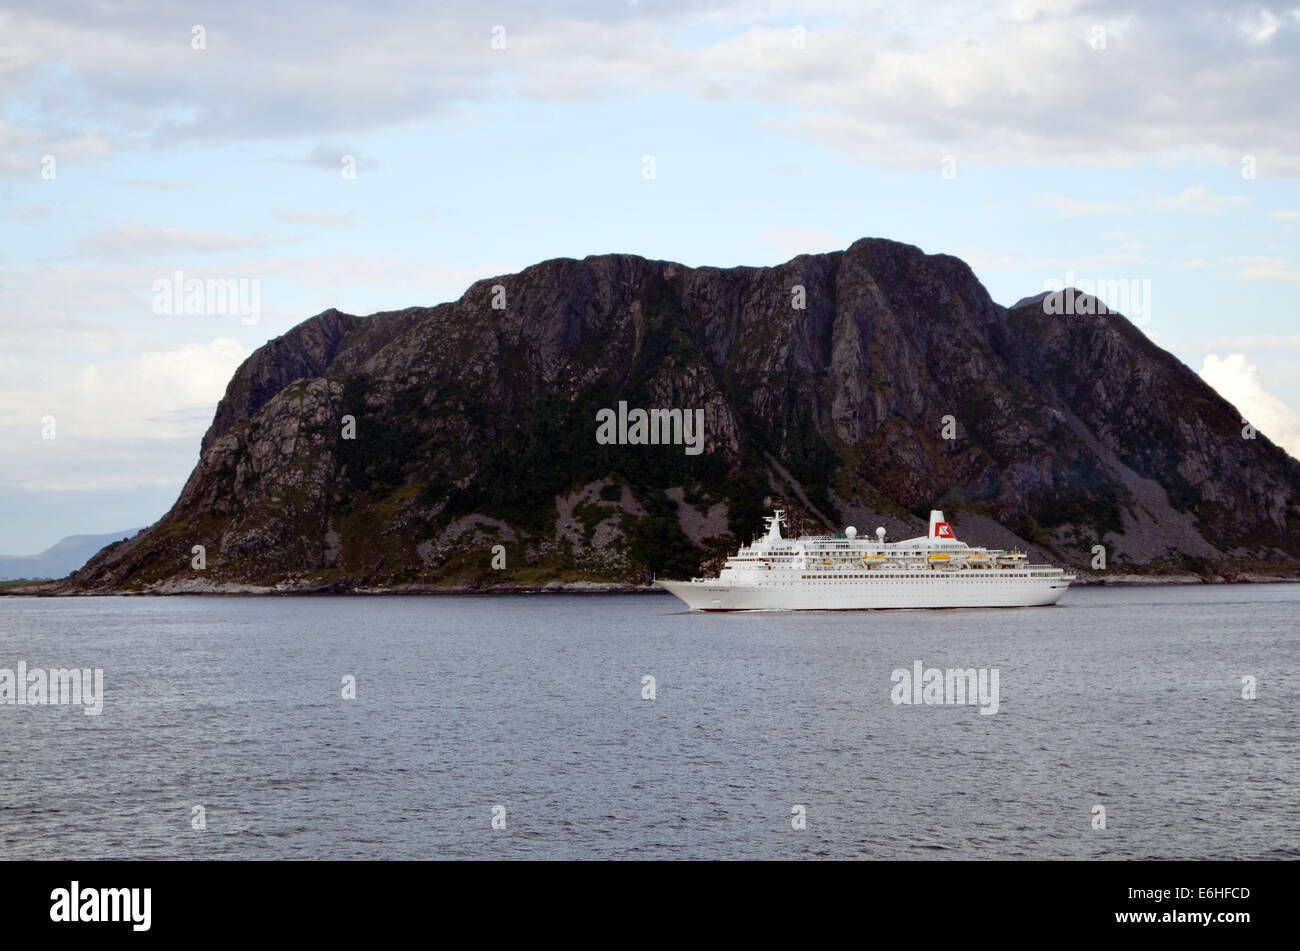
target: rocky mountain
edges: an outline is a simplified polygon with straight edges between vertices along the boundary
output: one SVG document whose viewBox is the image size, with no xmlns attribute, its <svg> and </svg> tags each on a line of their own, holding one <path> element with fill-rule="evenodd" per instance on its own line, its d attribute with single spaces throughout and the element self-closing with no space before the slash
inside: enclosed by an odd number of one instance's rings
<svg viewBox="0 0 1300 951">
<path fill-rule="evenodd" d="M 1121 315 L 1051 315 L 1038 297 L 999 307 L 960 259 L 885 240 L 863 239 L 842 252 L 801 256 L 775 268 L 695 268 L 619 254 L 547 261 L 513 275 L 477 282 L 457 302 L 361 317 L 328 310 L 261 348 L 236 371 L 202 444 L 201 458 L 172 509 L 147 531 L 105 549 L 57 591 L 341 590 L 643 581 L 699 573 L 757 530 L 763 510 L 780 503 L 806 528 L 885 525 L 893 538 L 922 532 L 930 507 L 947 509 L 961 539 L 1020 548 L 1093 574 L 1194 574 L 1208 579 L 1295 574 L 1300 564 L 1300 465 L 1264 436 L 1245 429 L 1240 413 Z M 1106 570 L 1094 569 L 1095 545 L 1106 548 Z M 703 412 L 703 442 L 686 429 Z M 684 411 L 641 420 L 638 410 Z"/>
</svg>

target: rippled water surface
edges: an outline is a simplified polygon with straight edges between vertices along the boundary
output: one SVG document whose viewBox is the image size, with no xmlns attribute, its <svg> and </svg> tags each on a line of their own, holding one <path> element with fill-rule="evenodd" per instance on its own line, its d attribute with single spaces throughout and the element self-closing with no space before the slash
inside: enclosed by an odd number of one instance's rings
<svg viewBox="0 0 1300 951">
<path fill-rule="evenodd" d="M 1300 855 L 1300 585 L 1072 589 L 1056 608 L 791 614 L 690 615 L 668 595 L 0 600 L 0 666 L 103 668 L 107 701 L 99 717 L 68 706 L 0 706 L 0 858 L 276 858 L 597 857 L 790 858 L 1294 858 Z M 894 705 L 890 672 L 918 660 L 928 667 L 999 668 L 1000 706 L 994 716 L 969 706 Z M 1257 700 L 1242 700 L 1242 677 L 1256 677 Z M 206 809 L 206 831 L 190 828 L 195 804 Z M 357 699 L 341 698 L 343 676 L 356 677 Z M 807 828 L 792 829 L 793 806 L 806 807 Z M 1091 828 L 1094 805 L 1106 807 L 1106 829 Z M 655 677 L 656 699 L 641 699 L 646 675 Z M 496 805 L 505 806 L 506 829 L 491 828 Z"/>
</svg>

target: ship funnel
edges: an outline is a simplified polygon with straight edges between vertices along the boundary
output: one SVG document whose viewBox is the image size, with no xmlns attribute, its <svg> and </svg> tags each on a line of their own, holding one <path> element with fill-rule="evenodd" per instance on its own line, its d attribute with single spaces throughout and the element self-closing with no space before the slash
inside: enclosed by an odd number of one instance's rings
<svg viewBox="0 0 1300 951">
<path fill-rule="evenodd" d="M 944 513 L 940 510 L 931 510 L 928 535 L 929 540 L 955 540 L 955 535 L 949 523 L 944 520 Z"/>
</svg>

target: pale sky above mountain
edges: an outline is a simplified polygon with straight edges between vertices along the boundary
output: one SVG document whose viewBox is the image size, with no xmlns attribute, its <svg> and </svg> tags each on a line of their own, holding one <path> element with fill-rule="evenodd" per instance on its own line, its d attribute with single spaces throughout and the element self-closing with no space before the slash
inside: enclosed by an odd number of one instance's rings
<svg viewBox="0 0 1300 951">
<path fill-rule="evenodd" d="M 1151 290 L 1141 327 L 1214 386 L 1267 436 L 1300 455 L 1300 335 L 1295 302 L 1300 266 L 1300 7 L 1229 3 L 1010 2 L 1002 5 L 738 2 L 480 2 L 120 4 L 10 0 L 0 13 L 0 553 L 35 553 L 64 536 L 154 522 L 171 504 L 197 458 L 199 440 L 234 367 L 263 342 L 329 306 L 360 314 L 457 298 L 472 281 L 550 258 L 622 251 L 698 265 L 770 264 L 876 235 L 963 257 L 1004 305 L 1059 283 L 1132 281 Z M 258 315 L 158 313 L 156 286 L 176 277 L 256 282 Z"/>
</svg>

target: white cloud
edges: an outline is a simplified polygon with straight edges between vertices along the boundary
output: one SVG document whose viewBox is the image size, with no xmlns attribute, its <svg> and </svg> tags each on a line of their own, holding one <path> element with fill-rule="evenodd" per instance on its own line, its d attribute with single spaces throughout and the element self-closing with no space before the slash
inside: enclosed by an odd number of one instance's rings
<svg viewBox="0 0 1300 951">
<path fill-rule="evenodd" d="M 1213 196 L 1205 186 L 1192 186 L 1175 196 L 1157 197 L 1152 205 L 1158 210 L 1189 211 L 1207 213 L 1220 213 L 1227 207 L 1249 204 L 1249 199 L 1243 196 Z"/>
<path fill-rule="evenodd" d="M 169 350 L 146 350 L 126 360 L 105 359 L 87 363 L 66 360 L 36 377 L 26 377 L 17 385 L 0 389 L 0 418 L 7 426 L 48 413 L 58 416 L 60 431 L 99 435 L 108 433 L 125 438 L 169 438 L 191 432 L 188 428 L 177 429 L 176 420 L 196 409 L 214 410 L 236 368 L 250 354 L 238 340 L 220 336 L 205 344 L 192 344 Z"/>
<path fill-rule="evenodd" d="M 121 395 L 127 403 L 135 401 L 137 391 L 146 390 L 153 412 L 145 411 L 142 415 L 156 417 L 159 403 L 165 409 L 184 409 L 197 406 L 215 406 L 237 368 L 250 355 L 241 343 L 231 337 L 217 337 L 207 344 L 192 344 L 174 350 L 143 352 L 129 364 L 125 385 L 122 378 L 113 381 L 107 392 Z M 125 399 L 127 390 L 133 395 Z"/>
<path fill-rule="evenodd" d="M 1139 207 L 1165 211 L 1181 211 L 1216 214 L 1230 207 L 1249 204 L 1249 199 L 1243 196 L 1215 196 L 1204 186 L 1190 186 L 1177 195 L 1146 197 L 1138 200 L 1118 202 L 1089 202 L 1058 195 L 1042 195 L 1034 198 L 1034 203 L 1055 207 L 1066 217 L 1090 214 L 1129 214 Z M 1107 234 L 1108 238 L 1120 239 L 1133 237 L 1117 230 Z"/>
<path fill-rule="evenodd" d="M 838 241 L 830 232 L 791 227 L 789 228 L 766 228 L 760 233 L 783 254 L 794 256 L 805 254 L 821 253 L 844 248 L 848 243 Z"/>
<path fill-rule="evenodd" d="M 217 337 L 208 343 L 142 352 L 130 359 L 84 363 L 67 360 L 20 378 L 7 377 L 0 394 L 0 487 L 35 490 L 86 491 L 177 484 L 193 464 L 200 437 L 210 423 L 228 381 L 250 351 L 233 338 Z M 41 439 L 42 420 L 49 415 L 55 419 L 55 439 Z"/>
<path fill-rule="evenodd" d="M 378 161 L 370 157 L 359 156 L 356 149 L 344 146 L 321 144 L 316 146 L 306 158 L 294 160 L 298 163 L 329 171 L 341 175 L 344 166 L 350 164 L 359 169 L 376 169 L 380 167 Z"/>
<path fill-rule="evenodd" d="M 1044 195 L 1033 198 L 1035 204 L 1046 205 L 1054 207 L 1064 216 L 1068 217 L 1086 214 L 1126 214 L 1132 212 L 1132 207 L 1126 204 L 1118 203 L 1093 203 L 1074 199 L 1058 195 Z"/>
<path fill-rule="evenodd" d="M 1196 157 L 1235 166 L 1249 150 L 1263 175 L 1300 174 L 1300 111 L 1291 101 L 1281 107 L 1285 121 L 1260 89 L 1263 82 L 1285 89 L 1300 80 L 1300 66 L 1278 43 L 1266 48 L 1221 41 L 1223 11 L 1206 4 L 1137 7 L 1135 13 L 1104 2 L 1038 5 L 1031 16 L 979 15 L 960 5 L 940 5 L 921 16 L 907 8 L 875 8 L 809 33 L 806 56 L 790 55 L 788 38 L 782 29 L 759 25 L 706 49 L 687 75 L 732 97 L 790 103 L 800 109 L 783 127 L 813 138 L 856 160 L 889 167 L 934 168 L 941 154 L 955 154 L 959 168 L 973 164 L 1064 164 L 1115 167 Z M 1090 28 L 1098 22 L 1107 28 L 1107 49 L 1099 52 L 1088 43 Z M 1252 133 L 1243 144 L 1243 129 L 1269 130 Z"/>
<path fill-rule="evenodd" d="M 1287 335 L 1275 334 L 1250 334 L 1232 337 L 1217 338 L 1205 341 L 1201 346 L 1207 350 L 1225 350 L 1240 351 L 1263 350 L 1300 350 L 1300 333 Z"/>
<path fill-rule="evenodd" d="M 1254 44 L 1260 44 L 1267 43 L 1276 33 L 1282 21 L 1267 7 L 1261 7 L 1238 20 L 1237 25 L 1240 31 Z"/>
<path fill-rule="evenodd" d="M 1238 266 L 1236 272 L 1225 276 L 1229 279 L 1250 282 L 1293 282 L 1300 281 L 1300 266 L 1291 261 L 1277 257 L 1259 256 L 1230 256 L 1219 259 L 1219 263 Z"/>
<path fill-rule="evenodd" d="M 37 104 L 0 128 L 0 149 L 14 171 L 29 171 L 42 151 L 87 152 L 206 141 L 305 138 L 329 144 L 419 120 L 458 115 L 514 99 L 561 102 L 643 93 L 790 106 L 776 127 L 811 138 L 855 159 L 886 167 L 936 168 L 940 154 L 955 154 L 960 166 L 1059 163 L 1112 167 L 1196 157 L 1235 167 L 1249 151 L 1263 175 L 1300 175 L 1300 106 L 1295 97 L 1267 93 L 1300 86 L 1300 58 L 1292 54 L 1297 23 L 1250 2 L 1132 5 L 1014 0 L 991 9 L 966 4 L 862 5 L 833 0 L 798 5 L 741 0 L 717 6 L 686 0 L 631 6 L 594 0 L 570 0 L 543 12 L 522 0 L 502 0 L 492 17 L 507 25 L 506 49 L 492 50 L 489 25 L 474 3 L 395 1 L 381 11 L 289 0 L 272 11 L 252 0 L 227 0 L 202 52 L 190 49 L 188 32 L 145 8 L 12 2 L 0 17 L 0 73 L 10 100 Z M 336 170 L 342 149 L 321 144 L 304 162 Z M 810 24 L 805 48 L 796 48 L 788 22 Z M 1106 26 L 1104 51 L 1088 42 L 1095 24 Z M 64 66 L 57 87 L 49 83 L 48 62 Z"/>
<path fill-rule="evenodd" d="M 1019 257 L 1012 253 L 990 254 L 975 248 L 961 248 L 950 252 L 964 260 L 978 273 L 984 271 L 1033 271 L 1042 272 L 1042 277 L 1069 283 L 1068 276 L 1072 274 L 1093 279 L 1108 273 L 1115 274 L 1118 267 L 1143 261 L 1144 255 L 1127 251 L 1108 252 L 1070 258 L 1058 257 Z"/>
<path fill-rule="evenodd" d="M 183 184 L 159 180 L 141 179 L 126 179 L 121 183 L 131 188 L 145 189 L 159 191 L 165 191 L 184 190 L 189 188 L 190 186 Z"/>
<path fill-rule="evenodd" d="M 1300 414 L 1264 389 L 1258 370 L 1242 353 L 1231 353 L 1222 359 L 1216 354 L 1206 354 L 1200 372 L 1202 379 L 1239 410 L 1246 421 L 1296 458 L 1300 458 Z"/>
<path fill-rule="evenodd" d="M 48 155 L 55 159 L 53 170 L 57 181 L 60 163 L 73 162 L 89 157 L 105 155 L 112 151 L 110 141 L 102 133 L 88 130 L 75 133 L 59 128 L 44 131 L 10 125 L 0 118 L 0 172 L 37 177 L 43 172 L 43 159 Z M 4 22 L 0 18 L 0 32 Z"/>
<path fill-rule="evenodd" d="M 332 291 L 353 288 L 425 288 L 419 298 L 404 302 L 400 306 L 429 306 L 448 299 L 456 299 L 476 280 L 508 273 L 513 269 L 503 265 L 438 265 L 395 256 L 357 254 L 316 254 L 302 257 L 272 256 L 251 259 L 241 264 L 241 270 L 250 275 L 287 280 L 314 291 Z M 363 308 L 358 312 L 371 313 L 376 307 Z"/>
<path fill-rule="evenodd" d="M 1300 211 L 1290 210 L 1278 210 L 1269 213 L 1269 218 L 1278 220 L 1289 221 L 1300 221 Z"/>
<path fill-rule="evenodd" d="M 299 211 L 279 209 L 271 209 L 270 214 L 273 219 L 283 223 L 309 225 L 320 227 L 349 227 L 354 224 L 357 216 L 355 212 L 335 213 L 308 211 Z"/>
<path fill-rule="evenodd" d="M 178 227 L 136 224 L 93 232 L 80 239 L 82 250 L 102 256 L 122 258 L 138 255 L 185 252 L 194 253 L 213 253 L 262 247 L 262 241 L 244 236 L 212 232 L 204 232 Z"/>
</svg>

